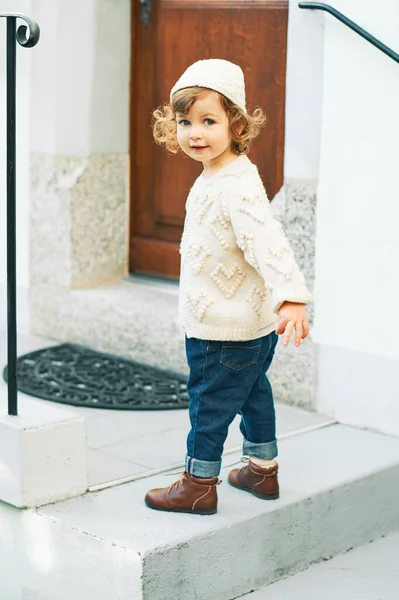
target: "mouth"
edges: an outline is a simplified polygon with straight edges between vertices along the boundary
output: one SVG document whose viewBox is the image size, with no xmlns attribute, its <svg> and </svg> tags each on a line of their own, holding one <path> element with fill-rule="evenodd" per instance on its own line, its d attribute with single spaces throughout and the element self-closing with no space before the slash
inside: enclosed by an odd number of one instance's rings
<svg viewBox="0 0 399 600">
<path fill-rule="evenodd" d="M 202 151 L 209 147 L 207 146 L 201 146 L 197 145 L 195 146 L 191 146 L 190 148 L 195 151 Z"/>
</svg>

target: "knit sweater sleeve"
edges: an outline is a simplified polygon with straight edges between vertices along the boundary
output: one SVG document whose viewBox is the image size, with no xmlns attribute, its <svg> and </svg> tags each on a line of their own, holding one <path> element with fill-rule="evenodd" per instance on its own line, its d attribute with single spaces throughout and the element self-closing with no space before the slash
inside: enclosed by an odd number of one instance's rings
<svg viewBox="0 0 399 600">
<path fill-rule="evenodd" d="M 244 254 L 246 260 L 260 275 L 264 279 L 265 287 L 272 293 L 272 309 L 277 314 L 282 304 L 286 301 L 307 304 L 312 301 L 312 297 L 306 285 L 304 277 L 298 266 L 287 238 L 280 223 L 274 218 L 270 207 L 270 203 L 265 193 L 244 194 L 239 191 L 229 192 L 225 205 L 228 209 L 230 219 L 236 238 L 237 244 Z"/>
</svg>

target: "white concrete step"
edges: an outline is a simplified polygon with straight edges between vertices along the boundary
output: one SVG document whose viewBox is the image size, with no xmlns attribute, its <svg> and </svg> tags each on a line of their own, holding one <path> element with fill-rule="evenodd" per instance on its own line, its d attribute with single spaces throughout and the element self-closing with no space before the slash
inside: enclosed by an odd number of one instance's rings
<svg viewBox="0 0 399 600">
<path fill-rule="evenodd" d="M 219 487 L 219 513 L 211 517 L 161 513 L 145 508 L 143 498 L 148 488 L 169 485 L 177 477 L 159 475 L 32 511 L 22 513 L 3 505 L 0 509 L 0 563 L 5 574 L 0 583 L 7 591 L 0 596 L 12 600 L 25 596 L 17 595 L 22 587 L 42 600 L 143 600 L 230 600 L 303 569 L 312 563 L 325 559 L 399 529 L 399 439 L 337 425 L 285 440 L 280 443 L 280 475 L 281 497 L 278 501 L 266 502 L 224 484 Z M 226 466 L 241 457 L 226 456 Z M 230 466 L 221 473 L 225 483 Z"/>
</svg>

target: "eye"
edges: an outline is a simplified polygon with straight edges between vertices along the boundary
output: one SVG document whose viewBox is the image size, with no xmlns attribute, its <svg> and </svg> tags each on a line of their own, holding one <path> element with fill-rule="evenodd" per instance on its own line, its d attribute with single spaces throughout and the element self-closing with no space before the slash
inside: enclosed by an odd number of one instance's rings
<svg viewBox="0 0 399 600">
<path fill-rule="evenodd" d="M 188 126 L 190 123 L 187 119 L 183 119 L 179 121 L 179 125 L 182 125 L 184 127 Z"/>
<path fill-rule="evenodd" d="M 216 122 L 212 119 L 210 118 L 206 118 L 208 119 L 205 119 L 205 123 L 208 125 L 212 125 Z"/>
</svg>

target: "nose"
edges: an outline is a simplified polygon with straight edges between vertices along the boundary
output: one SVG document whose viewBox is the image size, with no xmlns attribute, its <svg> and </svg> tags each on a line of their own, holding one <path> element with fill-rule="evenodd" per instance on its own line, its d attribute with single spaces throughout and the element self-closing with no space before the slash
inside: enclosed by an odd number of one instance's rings
<svg viewBox="0 0 399 600">
<path fill-rule="evenodd" d="M 197 125 L 192 125 L 190 132 L 190 136 L 189 136 L 191 140 L 197 140 L 201 138 L 201 134 L 200 129 Z"/>
</svg>

